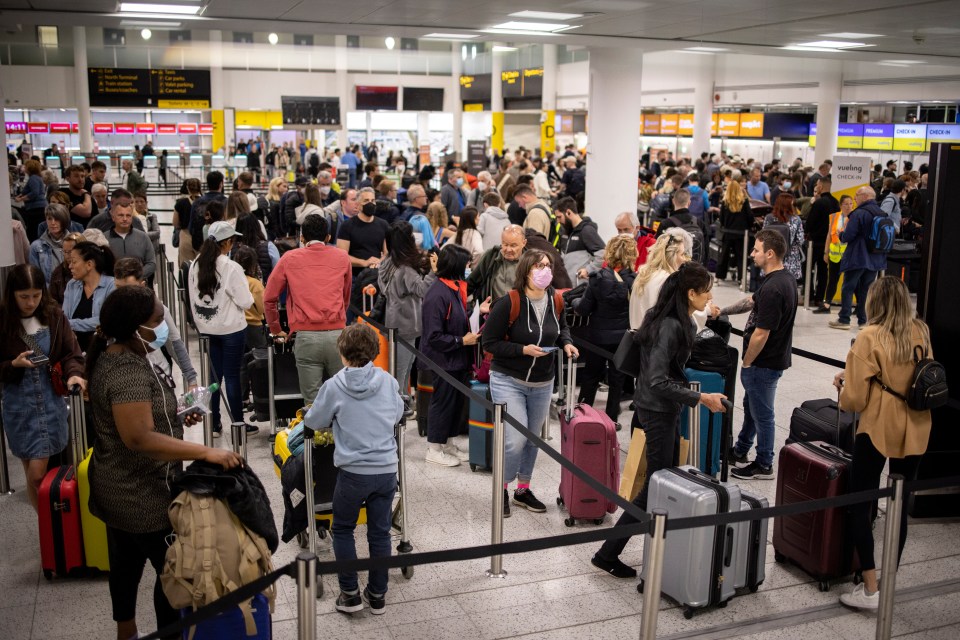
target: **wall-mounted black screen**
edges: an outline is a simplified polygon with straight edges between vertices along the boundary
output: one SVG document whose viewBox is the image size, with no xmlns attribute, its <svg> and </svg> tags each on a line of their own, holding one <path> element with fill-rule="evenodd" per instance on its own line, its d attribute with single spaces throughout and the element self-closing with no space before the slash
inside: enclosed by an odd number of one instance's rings
<svg viewBox="0 0 960 640">
<path fill-rule="evenodd" d="M 397 110 L 398 106 L 398 88 L 387 86 L 362 86 L 358 85 L 356 88 L 356 110 Z"/>
<path fill-rule="evenodd" d="M 426 88 L 404 87 L 403 92 L 403 109 L 406 111 L 443 111 L 444 90 L 441 88 Z"/>
</svg>

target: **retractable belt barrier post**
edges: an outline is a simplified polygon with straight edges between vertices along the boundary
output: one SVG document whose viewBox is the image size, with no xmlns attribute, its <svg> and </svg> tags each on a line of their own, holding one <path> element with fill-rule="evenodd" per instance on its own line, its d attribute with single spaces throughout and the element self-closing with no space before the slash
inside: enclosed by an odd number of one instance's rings
<svg viewBox="0 0 960 640">
<path fill-rule="evenodd" d="M 168 294 L 167 287 L 168 283 L 165 276 L 166 268 L 165 269 L 166 257 L 165 245 L 159 244 L 159 250 L 156 255 L 156 262 L 155 277 L 158 287 L 158 294 L 163 305 L 169 306 Z"/>
<path fill-rule="evenodd" d="M 247 455 L 247 447 L 246 426 L 244 422 L 231 422 L 231 428 L 232 450 L 246 460 Z"/>
<path fill-rule="evenodd" d="M 495 545 L 502 543 L 503 531 L 504 489 L 504 429 L 503 418 L 505 403 L 495 403 L 493 410 L 493 418 L 494 432 L 493 436 L 492 485 L 491 543 Z M 488 577 L 503 578 L 507 575 L 502 566 L 502 555 L 492 555 L 490 568 L 486 573 Z"/>
<path fill-rule="evenodd" d="M 807 242 L 806 255 L 806 262 L 804 286 L 804 307 L 808 309 L 810 308 L 811 296 L 813 261 L 813 240 Z"/>
<path fill-rule="evenodd" d="M 750 253 L 749 242 L 749 231 L 744 229 L 742 263 L 741 267 L 740 280 L 741 280 L 740 287 L 741 292 L 747 292 L 748 262 Z"/>
<path fill-rule="evenodd" d="M 317 582 L 319 578 L 317 571 L 317 558 L 316 553 L 312 552 L 301 552 L 296 558 L 296 567 L 298 618 L 298 640 L 316 640 L 316 614 Z"/>
<path fill-rule="evenodd" d="M 408 515 L 406 510 L 408 506 L 405 463 L 405 428 L 401 427 L 397 431 L 398 459 L 398 483 L 401 491 L 399 501 L 399 509 L 400 517 L 399 528 L 400 538 L 396 551 L 400 553 L 409 553 L 414 549 L 408 538 Z M 387 328 L 387 335 L 388 340 L 389 372 L 392 377 L 396 378 L 397 354 L 396 328 Z M 408 394 L 403 393 L 405 389 L 401 386 L 401 394 L 405 396 Z"/>
<path fill-rule="evenodd" d="M 201 335 L 199 339 L 201 385 L 204 388 L 209 388 L 211 375 L 210 367 L 209 344 L 209 339 L 205 336 Z M 204 446 L 213 447 L 213 430 L 212 419 L 209 413 L 204 413 L 203 420 Z"/>
<path fill-rule="evenodd" d="M 652 514 L 653 522 L 650 544 L 649 563 L 647 567 L 647 577 L 643 584 L 643 600 L 641 616 L 640 640 L 652 640 L 656 639 L 658 614 L 660 601 L 665 543 L 667 512 L 662 509 L 655 509 Z"/>
<path fill-rule="evenodd" d="M 303 426 L 303 441 L 304 471 L 307 514 L 307 529 L 308 551 L 315 556 L 317 552 L 317 536 L 315 518 L 314 472 L 313 465 L 314 431 L 304 421 Z"/>
<path fill-rule="evenodd" d="M 700 417 L 700 407 L 699 403 L 688 409 L 688 437 L 689 443 L 687 464 L 700 468 L 701 423 Z M 690 390 L 700 394 L 701 386 L 699 381 L 690 381 Z"/>
<path fill-rule="evenodd" d="M 2 422 L 2 417 L 0 417 L 0 495 L 9 495 L 15 493 L 11 486 L 9 476 L 9 472 L 6 455 L 7 449 L 5 434 Z"/>
<path fill-rule="evenodd" d="M 876 636 L 877 640 L 889 640 L 891 636 L 895 591 L 896 575 L 898 568 L 898 560 L 900 529 L 904 498 L 904 478 L 900 475 L 894 474 L 888 477 L 888 487 L 894 492 L 887 498 L 885 530 L 882 554 L 882 565 L 883 575 L 880 585 L 879 603 L 877 619 Z"/>
</svg>

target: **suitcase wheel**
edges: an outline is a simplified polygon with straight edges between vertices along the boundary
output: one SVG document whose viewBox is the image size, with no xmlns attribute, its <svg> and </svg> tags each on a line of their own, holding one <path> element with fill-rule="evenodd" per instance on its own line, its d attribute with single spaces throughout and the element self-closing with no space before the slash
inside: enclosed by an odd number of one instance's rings
<svg viewBox="0 0 960 640">
<path fill-rule="evenodd" d="M 478 467 L 477 466 L 476 464 L 472 463 L 469 464 L 470 469 L 472 472 L 476 472 Z"/>
<path fill-rule="evenodd" d="M 296 535 L 296 539 L 298 544 L 301 549 L 306 549 L 308 546 L 308 542 L 306 534 L 303 532 L 301 532 Z"/>
<path fill-rule="evenodd" d="M 598 518 L 600 519 L 595 519 L 593 520 L 594 524 L 599 525 L 601 525 L 602 524 L 604 520 L 603 518 Z"/>
<path fill-rule="evenodd" d="M 726 608 L 728 604 L 728 601 L 723 601 L 719 603 L 718 602 L 718 607 L 721 608 Z"/>
<path fill-rule="evenodd" d="M 412 578 L 414 574 L 414 566 L 404 566 L 401 570 L 402 576 L 408 580 Z"/>
<path fill-rule="evenodd" d="M 564 520 L 564 524 L 568 527 L 573 527 L 575 523 L 575 519 L 571 517 L 569 517 Z"/>
<path fill-rule="evenodd" d="M 853 584 L 856 585 L 860 584 L 863 580 L 862 572 L 858 570 L 854 573 L 853 578 Z"/>
<path fill-rule="evenodd" d="M 53 573 L 51 570 L 44 569 L 46 570 L 43 570 L 43 574 L 46 580 L 51 581 L 52 581 Z"/>
<path fill-rule="evenodd" d="M 820 592 L 828 592 L 830 589 L 830 582 L 825 580 L 822 580 L 818 582 L 818 588 Z"/>
<path fill-rule="evenodd" d="M 640 580 L 637 586 L 637 592 L 641 594 L 643 593 L 644 589 L 644 581 Z"/>
<path fill-rule="evenodd" d="M 556 499 L 556 501 L 557 505 L 562 507 L 564 503 L 562 497 L 558 496 Z"/>
<path fill-rule="evenodd" d="M 418 421 L 418 435 L 421 437 L 426 437 L 427 435 L 427 430 L 426 425 L 421 425 Z"/>
<path fill-rule="evenodd" d="M 779 563 L 784 563 L 788 560 L 784 554 L 775 551 L 774 556 L 776 562 Z"/>
<path fill-rule="evenodd" d="M 694 614 L 694 610 L 693 608 L 689 606 L 685 606 L 684 609 L 683 614 L 684 618 L 688 620 L 692 619 L 692 618 Z"/>
</svg>

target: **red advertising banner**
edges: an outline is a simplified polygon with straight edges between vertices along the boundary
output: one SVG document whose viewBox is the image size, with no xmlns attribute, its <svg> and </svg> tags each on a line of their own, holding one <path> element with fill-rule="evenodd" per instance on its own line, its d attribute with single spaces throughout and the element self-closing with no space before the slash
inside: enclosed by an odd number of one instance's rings
<svg viewBox="0 0 960 640">
<path fill-rule="evenodd" d="M 115 123 L 115 133 L 120 134 L 135 134 L 135 124 L 131 123 Z"/>
<path fill-rule="evenodd" d="M 214 132 L 214 125 L 211 123 L 202 123 L 198 125 L 198 130 L 200 134 L 208 135 L 212 135 Z"/>
<path fill-rule="evenodd" d="M 114 123 L 93 123 L 93 130 L 95 134 L 112 134 L 114 131 Z"/>
<path fill-rule="evenodd" d="M 79 124 L 77 123 L 72 123 L 72 128 L 71 126 L 72 132 L 73 133 L 79 133 Z"/>
<path fill-rule="evenodd" d="M 49 129 L 48 123 L 31 122 L 27 124 L 27 129 L 28 133 L 48 133 Z"/>
<path fill-rule="evenodd" d="M 136 123 L 135 128 L 136 133 L 141 134 L 152 134 L 156 133 L 157 129 L 157 125 L 153 123 Z"/>
<path fill-rule="evenodd" d="M 178 134 L 196 134 L 198 128 L 196 123 L 178 123 Z"/>
<path fill-rule="evenodd" d="M 71 133 L 71 123 L 50 123 L 50 133 Z"/>
<path fill-rule="evenodd" d="M 172 123 L 167 124 L 161 123 L 157 125 L 157 133 L 162 134 L 176 134 L 177 130 L 177 125 Z"/>
</svg>

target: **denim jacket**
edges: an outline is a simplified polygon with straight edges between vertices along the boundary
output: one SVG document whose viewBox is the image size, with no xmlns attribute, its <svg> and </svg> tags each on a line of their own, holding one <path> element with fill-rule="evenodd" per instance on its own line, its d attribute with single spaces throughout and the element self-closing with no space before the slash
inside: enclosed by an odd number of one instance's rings
<svg viewBox="0 0 960 640">
<path fill-rule="evenodd" d="M 63 253 L 62 248 L 55 245 L 50 239 L 47 233 L 45 233 L 30 245 L 30 254 L 29 259 L 31 264 L 39 268 L 43 273 L 47 283 L 51 283 L 51 277 L 54 271 L 63 261 Z"/>
<path fill-rule="evenodd" d="M 101 275 L 99 283 L 93 293 L 93 317 L 85 319 L 73 319 L 72 317 L 83 295 L 83 282 L 73 279 L 68 282 L 64 294 L 63 310 L 69 320 L 72 329 L 76 332 L 93 332 L 100 323 L 99 318 L 99 312 L 107 296 L 115 290 L 115 282 L 113 276 Z"/>
</svg>

